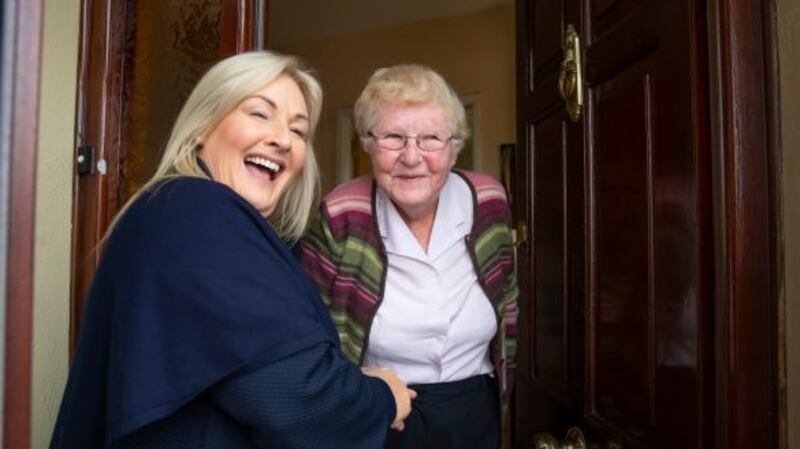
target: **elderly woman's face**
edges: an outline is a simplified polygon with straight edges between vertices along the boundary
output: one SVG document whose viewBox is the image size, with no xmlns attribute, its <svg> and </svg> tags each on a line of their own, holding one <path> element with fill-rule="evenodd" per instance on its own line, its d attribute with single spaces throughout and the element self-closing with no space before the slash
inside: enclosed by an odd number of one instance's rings
<svg viewBox="0 0 800 449">
<path fill-rule="evenodd" d="M 376 126 L 371 131 L 374 136 L 383 136 L 390 134 L 409 136 L 404 149 L 394 151 L 383 149 L 372 138 L 369 142 L 373 173 L 378 184 L 406 217 L 413 219 L 434 211 L 437 204 L 439 195 L 456 160 L 456 154 L 451 141 L 439 151 L 421 151 L 414 137 L 420 135 L 438 135 L 446 138 L 451 136 L 453 130 L 445 112 L 441 107 L 429 104 L 415 105 L 390 105 L 383 106 Z"/>
<path fill-rule="evenodd" d="M 247 97 L 222 119 L 203 140 L 203 145 L 198 154 L 208 167 L 214 179 L 227 185 L 254 206 L 265 218 L 274 211 L 280 197 L 294 178 L 298 175 L 305 163 L 309 124 L 308 113 L 303 94 L 295 81 L 286 75 L 282 75 L 260 90 Z"/>
</svg>

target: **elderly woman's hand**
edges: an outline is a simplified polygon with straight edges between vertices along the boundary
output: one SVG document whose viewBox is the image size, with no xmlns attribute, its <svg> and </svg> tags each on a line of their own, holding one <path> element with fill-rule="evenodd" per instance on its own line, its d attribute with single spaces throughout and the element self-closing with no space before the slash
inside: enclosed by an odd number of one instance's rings
<svg viewBox="0 0 800 449">
<path fill-rule="evenodd" d="M 398 431 L 404 430 L 405 426 L 404 422 L 411 411 L 411 400 L 417 397 L 416 391 L 409 389 L 403 381 L 391 370 L 387 368 L 373 367 L 362 367 L 361 370 L 366 375 L 379 378 L 388 384 L 394 396 L 395 400 L 397 413 L 394 420 L 391 425 L 391 428 Z"/>
</svg>

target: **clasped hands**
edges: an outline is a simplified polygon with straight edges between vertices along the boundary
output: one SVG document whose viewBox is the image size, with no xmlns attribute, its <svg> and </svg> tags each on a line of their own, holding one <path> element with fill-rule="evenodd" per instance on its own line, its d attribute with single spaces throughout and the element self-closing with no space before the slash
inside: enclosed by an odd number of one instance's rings
<svg viewBox="0 0 800 449">
<path fill-rule="evenodd" d="M 395 418 L 390 427 L 395 430 L 400 431 L 404 430 L 405 426 L 405 420 L 411 412 L 411 400 L 417 397 L 416 391 L 409 389 L 405 383 L 391 370 L 387 368 L 375 367 L 362 367 L 361 369 L 364 374 L 373 377 L 379 378 L 388 384 L 393 394 L 395 400 L 397 412 Z"/>
</svg>

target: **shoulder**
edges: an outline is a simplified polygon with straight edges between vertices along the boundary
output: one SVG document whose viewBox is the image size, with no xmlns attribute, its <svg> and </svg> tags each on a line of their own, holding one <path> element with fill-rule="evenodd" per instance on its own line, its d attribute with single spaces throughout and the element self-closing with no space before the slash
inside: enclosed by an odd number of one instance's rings
<svg viewBox="0 0 800 449">
<path fill-rule="evenodd" d="M 174 206 L 183 203 L 190 205 L 198 205 L 200 201 L 207 201 L 227 203 L 234 203 L 244 200 L 224 184 L 205 178 L 184 176 L 166 179 L 150 188 L 142 194 L 139 202 L 145 204 L 169 204 Z"/>
<path fill-rule="evenodd" d="M 490 175 L 478 172 L 463 170 L 454 170 L 453 172 L 462 177 L 470 186 L 476 196 L 476 200 L 479 205 L 494 201 L 500 201 L 507 204 L 507 199 L 505 189 L 495 178 Z"/>
<path fill-rule="evenodd" d="M 236 229 L 248 232 L 258 232 L 267 227 L 266 220 L 245 200 L 225 185 L 208 179 L 188 177 L 170 178 L 153 186 L 136 198 L 119 219 L 109 241 L 125 240 L 147 246 L 157 245 L 166 246 L 192 242 L 219 241 L 222 235 Z"/>
<path fill-rule="evenodd" d="M 210 218 L 220 213 L 237 211 L 241 214 L 260 216 L 256 210 L 245 200 L 226 185 L 209 179 L 196 177 L 176 177 L 167 179 L 151 187 L 138 198 L 130 207 L 128 213 L 132 215 L 141 214 L 149 215 L 148 219 L 175 220 L 182 221 L 193 218 L 199 215 Z"/>
<path fill-rule="evenodd" d="M 338 186 L 325 197 L 323 201 L 323 210 L 328 216 L 333 217 L 350 212 L 360 212 L 370 214 L 371 209 L 373 186 L 373 178 L 370 176 L 363 176 L 349 181 Z"/>
</svg>

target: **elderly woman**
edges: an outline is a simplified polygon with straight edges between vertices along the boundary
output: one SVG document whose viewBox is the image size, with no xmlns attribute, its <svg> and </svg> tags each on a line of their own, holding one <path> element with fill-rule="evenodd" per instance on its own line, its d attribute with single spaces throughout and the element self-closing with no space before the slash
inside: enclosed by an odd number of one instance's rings
<svg viewBox="0 0 800 449">
<path fill-rule="evenodd" d="M 417 393 L 404 433 L 390 432 L 385 448 L 497 448 L 500 442 L 497 376 L 501 376 L 501 387 L 505 387 L 505 375 L 515 351 L 517 286 L 515 277 L 508 205 L 501 185 L 487 175 L 452 170 L 468 132 L 463 105 L 444 79 L 430 68 L 414 65 L 401 65 L 375 71 L 355 104 L 355 122 L 364 147 L 371 157 L 373 176 L 358 178 L 335 189 L 322 202 L 320 218 L 296 250 L 304 267 L 316 282 L 338 328 L 345 353 L 360 365 L 389 367 Z"/>
<path fill-rule="evenodd" d="M 86 308 L 78 346 L 50 447 L 54 449 L 291 448 L 377 448 L 382 444 L 391 423 L 399 429 L 410 408 L 410 392 L 389 370 L 368 370 L 370 377 L 341 354 L 337 333 L 314 285 L 308 280 L 285 242 L 296 240 L 304 230 L 318 189 L 318 173 L 311 142 L 322 104 L 319 84 L 293 58 L 263 51 L 230 57 L 214 66 L 195 87 L 177 119 L 157 173 L 120 212 L 107 239 Z"/>
</svg>

